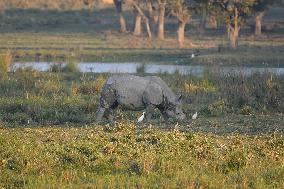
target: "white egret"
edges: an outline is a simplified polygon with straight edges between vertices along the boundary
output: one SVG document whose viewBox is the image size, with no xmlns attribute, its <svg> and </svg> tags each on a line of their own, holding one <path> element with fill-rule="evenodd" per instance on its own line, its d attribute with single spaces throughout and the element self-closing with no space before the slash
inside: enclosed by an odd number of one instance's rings
<svg viewBox="0 0 284 189">
<path fill-rule="evenodd" d="M 178 124 L 178 121 L 174 127 L 174 131 L 178 131 L 179 122 Z"/>
<path fill-rule="evenodd" d="M 198 118 L 197 117 L 198 113 L 196 111 L 196 113 L 192 115 L 192 119 L 194 120 Z"/>
<path fill-rule="evenodd" d="M 200 55 L 200 53 L 198 52 L 194 52 L 196 53 L 192 52 L 191 56 L 191 60 L 192 59 Z"/>
<path fill-rule="evenodd" d="M 137 122 L 139 123 L 142 122 L 145 116 L 145 112 L 143 112 L 142 116 L 139 117 Z"/>
</svg>

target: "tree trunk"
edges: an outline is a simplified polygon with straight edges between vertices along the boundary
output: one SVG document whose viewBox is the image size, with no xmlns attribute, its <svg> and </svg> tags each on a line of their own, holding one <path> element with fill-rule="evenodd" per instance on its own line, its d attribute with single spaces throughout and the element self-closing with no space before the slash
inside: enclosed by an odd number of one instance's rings
<svg viewBox="0 0 284 189">
<path fill-rule="evenodd" d="M 4 15 L 5 11 L 5 7 L 4 3 L 0 2 L 0 17 Z"/>
<path fill-rule="evenodd" d="M 141 35 L 142 31 L 141 23 L 142 19 L 141 15 L 137 13 L 136 12 L 135 20 L 134 33 L 133 34 L 137 36 Z"/>
<path fill-rule="evenodd" d="M 200 35 L 203 35 L 204 33 L 204 29 L 205 31 L 206 26 L 207 12 L 206 7 L 203 6 L 202 9 L 202 17 L 199 24 L 199 29 Z"/>
<path fill-rule="evenodd" d="M 230 34 L 231 24 L 232 23 L 228 22 L 227 21 L 226 26 L 227 38 L 230 39 Z"/>
<path fill-rule="evenodd" d="M 188 21 L 183 20 L 179 20 L 178 33 L 177 31 L 178 39 L 178 43 L 180 48 L 182 48 L 184 46 L 185 34 L 185 30 L 186 22 Z"/>
<path fill-rule="evenodd" d="M 152 37 L 151 29 L 150 27 L 149 20 L 144 14 L 140 7 L 139 7 L 135 1 L 131 1 L 134 8 L 138 15 L 139 14 L 141 16 L 145 23 L 148 36 L 151 40 Z"/>
<path fill-rule="evenodd" d="M 124 33 L 127 32 L 126 22 L 121 12 L 119 15 L 120 28 L 120 32 Z"/>
<path fill-rule="evenodd" d="M 231 24 L 229 27 L 229 34 L 230 46 L 235 49 L 236 47 L 237 49 L 238 44 L 238 40 L 240 28 L 238 25 L 238 10 L 236 7 L 235 9 L 234 22 L 233 27 Z"/>
<path fill-rule="evenodd" d="M 261 36 L 262 34 L 262 21 L 264 14 L 264 12 L 261 12 L 257 13 L 257 14 L 255 18 L 255 35 L 257 36 Z"/>
<path fill-rule="evenodd" d="M 146 5 L 148 12 L 148 17 L 151 18 L 152 18 L 153 14 L 153 10 L 151 1 L 148 0 L 146 3 Z"/>
<path fill-rule="evenodd" d="M 210 15 L 209 19 L 210 25 L 213 29 L 217 29 L 218 27 L 217 20 L 215 15 Z"/>
<path fill-rule="evenodd" d="M 230 32 L 230 46 L 235 49 L 236 47 L 237 49 L 238 43 L 238 30 L 235 29 L 237 28 L 232 28 Z"/>
<path fill-rule="evenodd" d="M 149 19 L 151 31 L 155 33 L 156 33 L 157 29 L 156 28 L 158 21 L 156 17 L 158 17 L 154 14 L 154 10 L 156 12 L 154 9 L 153 11 L 152 2 L 149 0 L 146 3 L 146 4 L 148 12 L 148 17 L 150 20 Z"/>
<path fill-rule="evenodd" d="M 152 34 L 149 22 L 149 20 L 145 15 L 139 6 L 135 1 L 130 1 L 132 5 L 135 10 L 136 12 L 137 10 L 137 14 L 139 14 L 145 23 L 148 36 L 151 40 L 152 36 Z"/>
<path fill-rule="evenodd" d="M 159 6 L 158 24 L 158 39 L 160 40 L 164 40 L 164 27 L 165 11 L 165 3 L 160 3 Z"/>
<path fill-rule="evenodd" d="M 115 6 L 118 14 L 120 26 L 120 32 L 125 33 L 127 31 L 126 22 L 123 16 L 122 11 L 122 0 L 114 0 Z"/>
</svg>

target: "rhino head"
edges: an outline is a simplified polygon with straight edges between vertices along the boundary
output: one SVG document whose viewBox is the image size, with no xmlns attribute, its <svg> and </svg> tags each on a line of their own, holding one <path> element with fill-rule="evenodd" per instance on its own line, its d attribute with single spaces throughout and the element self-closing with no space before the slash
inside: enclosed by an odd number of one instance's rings
<svg viewBox="0 0 284 189">
<path fill-rule="evenodd" d="M 185 115 L 182 110 L 182 105 L 181 101 L 182 97 L 180 94 L 179 96 L 174 98 L 175 99 L 171 99 L 168 103 L 168 106 L 166 107 L 165 112 L 166 116 L 169 117 L 174 118 L 180 120 L 184 120 L 186 116 Z"/>
</svg>

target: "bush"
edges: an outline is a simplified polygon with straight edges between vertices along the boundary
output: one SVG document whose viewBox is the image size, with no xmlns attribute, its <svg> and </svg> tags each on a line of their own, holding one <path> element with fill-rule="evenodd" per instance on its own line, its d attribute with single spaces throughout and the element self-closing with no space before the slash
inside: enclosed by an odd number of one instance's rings
<svg viewBox="0 0 284 189">
<path fill-rule="evenodd" d="M 136 70 L 137 73 L 140 74 L 145 74 L 145 67 L 146 69 L 145 64 L 142 64 L 138 66 Z"/>
<path fill-rule="evenodd" d="M 95 81 L 90 81 L 84 82 L 80 85 L 72 85 L 71 90 L 73 95 L 79 93 L 85 95 L 98 95 L 100 92 L 105 82 L 105 81 L 104 77 L 100 75 L 100 76 L 97 77 Z"/>
<path fill-rule="evenodd" d="M 55 63 L 57 64 L 52 64 L 51 68 L 50 66 L 50 71 L 53 72 L 57 73 L 62 71 L 62 64 L 59 64 Z"/>
<path fill-rule="evenodd" d="M 228 113 L 231 111 L 227 103 L 223 100 L 220 100 L 216 101 L 211 104 L 210 104 L 202 110 L 202 112 L 208 115 L 214 116 L 218 116 L 223 114 Z"/>
</svg>

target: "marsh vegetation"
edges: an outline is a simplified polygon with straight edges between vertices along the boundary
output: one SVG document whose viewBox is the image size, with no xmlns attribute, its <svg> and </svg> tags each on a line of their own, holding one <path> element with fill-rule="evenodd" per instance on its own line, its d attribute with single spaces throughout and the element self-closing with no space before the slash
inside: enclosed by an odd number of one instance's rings
<svg viewBox="0 0 284 189">
<path fill-rule="evenodd" d="M 94 121 L 100 90 L 108 74 L 84 74 L 77 72 L 40 72 L 29 69 L 21 69 L 0 78 L 0 158 L 0 169 L 1 173 L 0 186 L 6 188 L 44 188 L 48 186 L 54 188 L 83 188 L 87 187 L 96 188 L 224 188 L 232 187 L 249 188 L 282 188 L 284 183 L 283 154 L 284 140 L 282 135 L 284 131 L 283 76 L 274 76 L 270 74 L 257 74 L 250 76 L 225 76 L 208 74 L 202 77 L 162 74 L 160 75 L 173 90 L 183 94 L 183 108 L 187 116 L 186 120 L 177 124 L 174 120 L 167 122 L 161 121 L 159 111 L 155 115 L 156 121 L 137 125 L 136 122 L 141 112 L 127 112 L 119 110 L 115 113 L 116 117 L 116 123 L 112 125 L 106 124 L 97 125 Z M 191 115 L 196 111 L 200 112 L 197 120 L 191 121 Z"/>
</svg>

